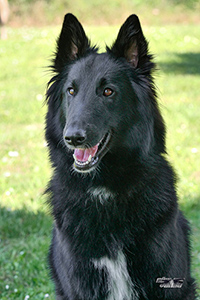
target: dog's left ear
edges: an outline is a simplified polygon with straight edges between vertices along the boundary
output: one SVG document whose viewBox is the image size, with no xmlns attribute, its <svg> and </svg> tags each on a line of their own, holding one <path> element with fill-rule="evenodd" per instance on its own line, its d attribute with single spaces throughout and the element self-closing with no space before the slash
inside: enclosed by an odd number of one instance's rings
<svg viewBox="0 0 200 300">
<path fill-rule="evenodd" d="M 88 39 L 82 26 L 75 16 L 74 15 L 69 13 L 70 14 L 66 14 L 63 23 L 62 29 L 59 37 L 57 41 L 57 47 L 56 56 L 54 60 L 54 67 L 55 71 L 60 72 L 67 63 L 69 63 L 75 59 L 81 57 L 87 50 L 90 46 L 89 40 Z"/>
<path fill-rule="evenodd" d="M 136 15 L 131 15 L 125 22 L 120 29 L 116 40 L 111 49 L 112 53 L 118 57 L 125 57 L 128 62 L 134 67 L 136 68 L 138 67 L 142 67 L 143 63 L 144 63 L 149 60 L 148 53 L 148 44 L 143 34 L 139 19 Z"/>
</svg>

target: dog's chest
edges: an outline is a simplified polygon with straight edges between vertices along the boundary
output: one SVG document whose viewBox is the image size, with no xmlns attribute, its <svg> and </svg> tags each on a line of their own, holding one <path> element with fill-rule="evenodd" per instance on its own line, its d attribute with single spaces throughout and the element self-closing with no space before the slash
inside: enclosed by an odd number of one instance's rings
<svg viewBox="0 0 200 300">
<path fill-rule="evenodd" d="M 117 258 L 118 259 L 110 259 L 107 257 L 101 257 L 103 258 L 97 260 L 93 260 L 94 267 L 99 269 L 106 268 L 108 275 L 108 284 L 109 294 L 107 300 L 136 300 L 138 299 L 138 295 L 134 288 L 134 286 L 128 273 L 126 259 L 122 251 L 119 251 Z"/>
<path fill-rule="evenodd" d="M 116 195 L 116 194 L 112 192 L 108 189 L 102 186 L 103 187 L 90 188 L 88 191 L 88 193 L 93 200 L 99 201 L 102 205 L 106 203 L 108 201 L 114 199 L 114 198 Z"/>
<path fill-rule="evenodd" d="M 119 251 L 116 259 L 110 259 L 106 256 L 99 259 L 92 260 L 93 264 L 94 264 L 95 268 L 100 270 L 104 268 L 106 269 L 108 276 L 108 296 L 106 300 L 138 300 L 138 294 L 135 289 L 128 272 L 126 259 L 124 253 L 121 251 Z M 112 192 L 108 189 L 104 187 L 99 187 L 97 188 L 91 188 L 88 192 L 92 199 L 98 201 L 104 206 L 108 201 L 112 201 L 118 194 Z"/>
</svg>

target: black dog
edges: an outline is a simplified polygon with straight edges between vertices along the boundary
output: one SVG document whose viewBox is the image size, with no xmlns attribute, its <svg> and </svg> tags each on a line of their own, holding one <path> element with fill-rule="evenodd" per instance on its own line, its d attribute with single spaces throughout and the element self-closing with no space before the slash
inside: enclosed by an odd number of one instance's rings
<svg viewBox="0 0 200 300">
<path fill-rule="evenodd" d="M 176 182 L 174 172 L 165 158 L 165 126 L 156 101 L 156 93 L 152 75 L 155 66 L 148 51 L 148 45 L 136 15 L 131 15 L 123 25 L 113 46 L 106 53 L 98 54 L 96 48 L 91 46 L 80 23 L 72 14 L 66 14 L 57 45 L 57 49 L 53 65 L 55 76 L 51 79 L 47 93 L 48 107 L 46 122 L 46 136 L 54 172 L 48 191 L 51 196 L 51 204 L 55 223 L 49 257 L 51 272 L 56 288 L 57 300 L 184 300 L 195 300 L 195 284 L 190 274 L 190 258 L 189 225 L 178 208 L 175 186 Z"/>
</svg>

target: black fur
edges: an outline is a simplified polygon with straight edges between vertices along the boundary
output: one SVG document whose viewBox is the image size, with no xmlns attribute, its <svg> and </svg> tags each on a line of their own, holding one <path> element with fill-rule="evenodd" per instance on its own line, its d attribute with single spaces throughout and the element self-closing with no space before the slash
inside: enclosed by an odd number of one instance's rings
<svg viewBox="0 0 200 300">
<path fill-rule="evenodd" d="M 52 241 L 49 254 L 49 261 L 52 277 L 55 283 L 57 299 L 62 300 L 189 300 L 195 299 L 195 284 L 190 274 L 190 259 L 189 228 L 188 223 L 178 208 L 175 185 L 176 181 L 175 174 L 165 158 L 165 126 L 156 101 L 156 94 L 152 76 L 155 66 L 148 51 L 148 45 L 143 33 L 137 16 L 131 15 L 122 26 L 115 43 L 106 53 L 98 54 L 96 48 L 91 46 L 80 23 L 72 14 L 66 14 L 63 27 L 57 43 L 57 51 L 52 65 L 55 75 L 49 83 L 47 94 L 48 110 L 46 121 L 46 137 L 54 173 L 48 189 L 50 195 L 52 211 L 55 220 Z M 101 147 L 97 143 L 103 143 L 104 151 L 97 163 L 87 161 L 86 167 L 79 162 L 74 162 L 73 151 L 78 156 L 77 151 L 88 152 Z M 162 277 L 183 279 L 182 288 L 163 288 L 155 280 Z M 116 268 L 116 273 L 112 272 Z"/>
</svg>

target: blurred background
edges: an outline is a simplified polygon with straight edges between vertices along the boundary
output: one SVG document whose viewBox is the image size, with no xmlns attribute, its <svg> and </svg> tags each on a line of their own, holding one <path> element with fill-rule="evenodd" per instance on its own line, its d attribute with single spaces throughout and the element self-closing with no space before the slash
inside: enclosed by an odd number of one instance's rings
<svg viewBox="0 0 200 300">
<path fill-rule="evenodd" d="M 44 135 L 44 125 L 46 109 L 45 100 L 45 93 L 47 83 L 53 75 L 48 67 L 51 63 L 52 56 L 55 50 L 56 40 L 61 28 L 64 15 L 68 12 L 74 13 L 84 26 L 87 36 L 104 51 L 106 44 L 111 45 L 115 38 L 121 25 L 130 14 L 136 13 L 140 18 L 144 33 L 149 42 L 150 51 L 154 54 L 158 69 L 155 75 L 155 79 L 158 90 L 160 108 L 167 124 L 167 137 L 168 159 L 175 168 L 178 176 L 177 190 L 179 197 L 180 207 L 190 222 L 192 229 L 192 273 L 200 286 L 200 99 L 200 0 L 151 0 L 147 1 L 139 0 L 101 0 L 91 1 L 44 0 L 40 1 L 28 0 L 9 0 L 9 6 L 6 0 L 0 0 L 1 37 L 0 42 L 0 300 L 17 299 L 21 300 L 34 299 L 55 299 L 52 284 L 50 280 L 46 259 L 51 236 L 52 220 L 43 192 L 51 175 L 51 170 Z"/>
<path fill-rule="evenodd" d="M 86 1 L 76 0 L 72 1 L 66 0 L 11 0 L 9 1 L 11 9 L 10 24 L 15 26 L 28 25 L 36 26 L 47 25 L 55 25 L 61 23 L 63 13 L 67 11 L 73 12 L 79 18 L 81 17 L 82 22 L 93 25 L 112 25 L 121 23 L 131 12 L 135 11 L 141 16 L 143 23 L 148 24 L 152 22 L 154 25 L 159 24 L 168 24 L 172 22 L 185 24 L 189 22 L 200 22 L 200 0 L 151 0 L 147 1 L 139 0 L 112 0 L 108 1 L 104 0 L 90 0 Z"/>
</svg>

